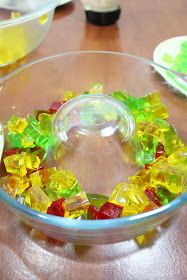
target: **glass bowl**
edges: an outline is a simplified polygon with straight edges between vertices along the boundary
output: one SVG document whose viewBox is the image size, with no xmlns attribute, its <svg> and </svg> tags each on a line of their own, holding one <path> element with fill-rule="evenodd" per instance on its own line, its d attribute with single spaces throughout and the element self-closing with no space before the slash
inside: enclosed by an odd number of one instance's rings
<svg viewBox="0 0 187 280">
<path fill-rule="evenodd" d="M 50 105 L 52 101 L 61 100 L 64 92 L 68 90 L 72 90 L 78 93 L 84 92 L 92 82 L 99 82 L 103 84 L 105 94 L 120 90 L 126 90 L 135 97 L 139 97 L 156 90 L 161 92 L 161 99 L 168 109 L 170 114 L 169 122 L 174 125 L 183 141 L 187 144 L 187 103 L 183 96 L 170 87 L 154 69 L 162 68 L 170 74 L 170 71 L 146 59 L 128 54 L 103 51 L 79 51 L 59 54 L 36 61 L 23 66 L 0 79 L 0 122 L 4 125 L 13 113 L 23 117 L 37 109 L 46 110 Z M 44 214 L 26 207 L 12 198 L 0 188 L 0 198 L 23 222 L 40 231 L 48 236 L 61 241 L 82 244 L 102 244 L 119 242 L 133 238 L 155 228 L 174 215 L 181 206 L 187 202 L 187 193 L 185 192 L 168 204 L 154 210 L 136 215 L 116 219 L 104 220 L 75 220 Z M 67 162 L 76 173 L 81 184 L 87 187 L 88 183 L 93 180 L 92 192 L 108 195 L 114 188 L 130 172 L 127 167 L 124 173 L 124 167 L 119 160 L 120 156 L 117 152 L 116 147 L 110 138 L 108 143 L 105 137 L 101 137 L 101 133 L 108 123 L 100 126 L 96 123 L 94 127 L 94 131 L 99 132 L 97 141 L 88 141 L 89 145 L 82 145 L 81 151 L 88 152 L 88 156 L 80 157 L 80 150 L 74 154 L 73 160 Z M 63 114 L 67 117 L 73 107 L 78 105 L 81 109 L 88 102 L 77 97 L 70 102 L 71 106 L 63 105 L 57 115 L 57 121 Z M 69 146 L 67 139 L 76 147 L 76 141 L 65 134 L 61 136 Z M 92 136 L 93 126 L 82 129 L 84 135 Z M 118 105 L 114 104 L 119 110 Z"/>
<path fill-rule="evenodd" d="M 49 0 L 45 1 L 37 0 L 17 0 L 19 1 L 11 0 L 3 0 L 0 4 L 0 67 L 10 64 L 25 56 L 37 47 L 43 40 L 47 34 L 51 25 L 54 13 L 55 7 L 63 0 Z M 18 13 L 14 13 L 14 17 L 10 20 L 10 12 L 13 11 L 20 12 L 22 15 L 17 17 Z"/>
</svg>

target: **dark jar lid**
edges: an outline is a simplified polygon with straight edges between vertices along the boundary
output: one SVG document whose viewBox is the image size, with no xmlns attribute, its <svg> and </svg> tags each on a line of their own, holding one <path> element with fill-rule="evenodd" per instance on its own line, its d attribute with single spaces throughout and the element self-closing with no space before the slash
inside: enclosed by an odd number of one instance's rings
<svg viewBox="0 0 187 280">
<path fill-rule="evenodd" d="M 93 24 L 101 26 L 105 26 L 113 24 L 115 24 L 118 19 L 119 19 L 121 10 L 120 9 L 120 8 L 114 11 L 108 12 L 100 12 L 90 11 L 86 11 L 85 10 L 86 14 L 87 21 Z"/>
</svg>

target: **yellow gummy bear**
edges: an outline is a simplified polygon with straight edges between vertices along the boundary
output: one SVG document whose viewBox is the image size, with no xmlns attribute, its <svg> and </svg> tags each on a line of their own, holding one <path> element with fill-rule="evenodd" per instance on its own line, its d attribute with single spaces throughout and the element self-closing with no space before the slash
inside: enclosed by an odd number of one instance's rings
<svg viewBox="0 0 187 280">
<path fill-rule="evenodd" d="M 186 189 L 187 175 L 187 148 L 185 147 L 180 150 L 178 150 L 172 154 L 167 158 L 161 157 L 158 158 L 152 166 L 150 170 L 150 185 L 156 188 L 160 186 L 167 188 L 168 191 L 175 194 L 179 194 L 185 190 Z"/>
<path fill-rule="evenodd" d="M 0 179 L 0 183 L 7 192 L 12 196 L 17 196 L 15 195 L 21 194 L 28 188 L 30 184 L 29 182 L 29 178 L 25 176 L 23 177 L 22 177 L 18 175 L 12 175 L 10 176 L 3 177 Z"/>
<path fill-rule="evenodd" d="M 146 246 L 152 245 L 158 236 L 158 231 L 159 230 L 156 229 L 152 230 L 148 232 L 147 232 L 144 234 L 136 237 L 135 240 L 135 241 L 140 248 Z"/>
<path fill-rule="evenodd" d="M 87 212 L 83 209 L 79 209 L 81 210 L 75 210 L 70 212 L 66 210 L 64 216 L 64 217 L 68 218 L 73 219 L 77 218 L 81 216 L 85 213 Z"/>
<path fill-rule="evenodd" d="M 32 187 L 28 190 L 28 194 L 30 198 L 31 207 L 36 210 L 39 211 L 46 213 L 48 208 L 51 204 L 52 201 L 51 200 L 45 193 L 39 185 L 37 185 L 37 180 L 34 185 L 32 182 Z"/>
<path fill-rule="evenodd" d="M 113 191 L 112 195 L 111 195 L 109 200 L 112 201 L 113 201 L 113 200 L 118 202 L 122 204 L 124 204 L 126 201 L 123 195 L 124 191 L 124 190 L 128 188 L 128 184 L 124 182 L 122 182 L 118 184 Z"/>
<path fill-rule="evenodd" d="M 21 118 L 15 115 L 13 115 L 8 122 L 7 126 L 9 131 L 13 133 L 20 133 L 20 135 L 24 131 L 28 124 L 27 120 L 25 118 Z"/>
<path fill-rule="evenodd" d="M 64 96 L 63 101 L 66 102 L 73 98 L 77 96 L 77 94 L 75 92 L 71 91 L 66 91 L 64 94 Z"/>
<path fill-rule="evenodd" d="M 143 190 L 144 190 L 151 185 L 149 185 L 150 183 L 150 169 L 142 169 L 140 170 L 136 173 L 133 175 L 129 177 L 129 180 L 132 185 L 135 185 L 139 187 Z"/>
<path fill-rule="evenodd" d="M 55 168 L 42 169 L 44 170 L 37 171 L 31 174 L 30 176 L 31 184 L 33 185 L 37 185 L 37 186 L 42 188 L 45 187 L 49 180 L 49 179 L 53 172 L 55 172 L 56 168 L 54 167 Z"/>
<path fill-rule="evenodd" d="M 51 190 L 55 191 L 59 191 L 63 189 L 67 189 L 71 188 L 77 184 L 77 179 L 71 171 L 67 170 L 57 170 L 51 174 L 50 179 L 50 183 L 49 181 L 48 186 Z"/>
<path fill-rule="evenodd" d="M 145 194 L 141 188 L 135 185 L 130 184 L 130 185 L 127 184 L 123 182 L 119 184 L 118 184 L 114 190 L 110 198 L 110 201 L 114 200 L 124 207 L 122 211 L 121 216 L 126 216 L 136 214 L 140 212 L 142 212 L 145 207 L 145 206 L 149 204 L 149 201 Z"/>
<path fill-rule="evenodd" d="M 142 212 L 142 208 L 139 208 L 136 204 L 132 204 L 130 205 L 125 205 L 120 215 L 120 217 L 130 216 L 135 215 L 141 212 Z"/>
<path fill-rule="evenodd" d="M 46 135 L 50 136 L 51 134 L 52 123 L 54 116 L 50 114 L 46 113 L 40 113 L 38 117 L 39 124 L 40 128 Z"/>
<path fill-rule="evenodd" d="M 153 92 L 148 94 L 146 94 L 148 95 L 144 97 L 145 100 L 146 98 L 149 103 L 151 105 L 147 107 L 148 111 L 150 111 L 150 106 L 151 108 L 151 112 L 158 116 L 159 117 L 164 118 L 162 119 L 167 119 L 169 115 L 168 112 L 167 107 L 162 103 L 160 99 L 160 94 L 161 96 L 160 92 Z M 146 108 L 145 109 L 146 111 Z"/>
<path fill-rule="evenodd" d="M 181 173 L 187 173 L 187 147 L 185 146 L 183 147 L 170 155 L 167 160 L 167 163 L 171 166 L 176 166 L 178 170 L 180 170 Z"/>
<path fill-rule="evenodd" d="M 98 83 L 91 83 L 89 91 L 90 94 L 102 94 L 104 92 L 103 85 L 101 83 L 97 82 Z"/>
<path fill-rule="evenodd" d="M 15 174 L 22 176 L 24 176 L 27 174 L 27 170 L 34 170 L 38 169 L 41 161 L 39 157 L 31 153 L 22 152 L 21 154 L 17 154 L 5 157 L 4 159 L 4 163 L 6 168 L 6 171 L 10 173 Z"/>
<path fill-rule="evenodd" d="M 183 176 L 187 176 L 184 174 L 182 175 L 181 173 L 176 171 L 176 168 L 172 168 L 166 164 L 156 168 L 152 168 L 151 170 L 150 185 L 157 187 L 161 186 L 167 188 L 171 193 L 178 194 L 182 192 L 185 186 L 184 182 L 186 181 L 184 179 L 183 181 Z"/>
</svg>

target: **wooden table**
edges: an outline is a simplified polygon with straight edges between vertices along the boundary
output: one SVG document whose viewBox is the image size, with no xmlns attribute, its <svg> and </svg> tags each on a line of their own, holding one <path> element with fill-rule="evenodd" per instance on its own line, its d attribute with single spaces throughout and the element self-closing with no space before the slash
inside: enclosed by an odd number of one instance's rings
<svg viewBox="0 0 187 280">
<path fill-rule="evenodd" d="M 158 280 L 183 280 L 187 279 L 187 221 L 186 216 L 187 206 L 183 207 L 174 223 L 164 225 L 161 229 L 162 234 L 155 236 L 159 238 L 149 238 L 149 244 L 140 248 L 133 240 L 118 244 L 92 247 L 66 244 L 50 240 L 30 229 L 21 227 L 16 223 L 14 215 L 0 202 L 0 280 L 51 279 L 87 279 L 91 280 L 96 279 L 111 279 L 148 280 L 153 279 Z M 121 17 L 117 25 L 105 27 L 97 27 L 86 23 L 84 13 L 78 0 L 74 4 L 57 9 L 52 27 L 49 34 L 39 48 L 24 60 L 33 60 L 43 56 L 50 55 L 62 51 L 90 49 L 123 51 L 151 58 L 154 47 L 162 40 L 179 35 L 185 35 L 187 19 L 187 0 L 143 0 L 139 1 L 127 0 L 122 2 L 122 12 Z"/>
</svg>

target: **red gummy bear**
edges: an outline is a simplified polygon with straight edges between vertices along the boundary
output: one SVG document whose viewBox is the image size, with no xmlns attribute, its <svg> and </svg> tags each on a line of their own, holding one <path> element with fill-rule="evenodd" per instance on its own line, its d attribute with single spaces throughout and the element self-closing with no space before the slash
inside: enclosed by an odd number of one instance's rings
<svg viewBox="0 0 187 280">
<path fill-rule="evenodd" d="M 64 217 L 64 210 L 62 204 L 63 203 L 65 199 L 64 198 L 60 198 L 62 199 L 59 199 L 55 201 L 52 202 L 50 206 L 49 206 L 47 210 L 47 214 L 58 216 Z"/>
<path fill-rule="evenodd" d="M 165 155 L 165 152 L 163 144 L 159 142 L 156 150 L 155 159 L 156 159 L 162 155 Z"/>
<path fill-rule="evenodd" d="M 49 111 L 52 113 L 56 113 L 58 109 L 62 106 L 62 102 L 57 101 L 53 101 L 55 102 L 52 102 L 51 107 L 50 105 Z"/>
<path fill-rule="evenodd" d="M 100 219 L 107 219 L 118 218 L 120 215 L 122 211 L 123 207 L 119 205 L 117 205 L 108 201 L 108 202 L 105 203 L 101 208 L 97 216 L 99 220 Z"/>
<path fill-rule="evenodd" d="M 10 156 L 18 153 L 19 149 L 17 148 L 13 148 L 11 149 L 5 150 L 5 156 Z"/>
<path fill-rule="evenodd" d="M 95 206 L 91 205 L 90 205 L 88 209 L 88 215 L 89 219 L 95 220 L 98 219 L 98 215 L 99 211 Z"/>
<path fill-rule="evenodd" d="M 155 191 L 154 187 L 150 187 L 152 188 L 147 188 L 145 191 L 145 193 L 148 199 L 159 207 L 163 206 L 162 205 L 160 202 L 160 201 L 155 192 Z"/>
</svg>

